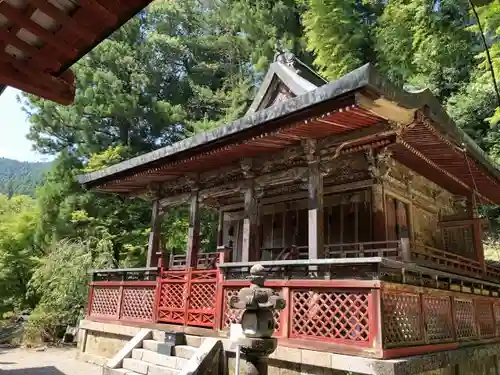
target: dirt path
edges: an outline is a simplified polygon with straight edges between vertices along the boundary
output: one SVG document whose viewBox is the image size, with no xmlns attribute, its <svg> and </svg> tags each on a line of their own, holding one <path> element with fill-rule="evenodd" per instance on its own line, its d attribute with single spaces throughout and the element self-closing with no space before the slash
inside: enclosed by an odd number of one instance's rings
<svg viewBox="0 0 500 375">
<path fill-rule="evenodd" d="M 43 351 L 38 351 L 26 349 L 0 349 L 0 374 L 3 375 L 101 375 L 101 368 L 75 359 L 75 349 L 51 349 Z"/>
</svg>

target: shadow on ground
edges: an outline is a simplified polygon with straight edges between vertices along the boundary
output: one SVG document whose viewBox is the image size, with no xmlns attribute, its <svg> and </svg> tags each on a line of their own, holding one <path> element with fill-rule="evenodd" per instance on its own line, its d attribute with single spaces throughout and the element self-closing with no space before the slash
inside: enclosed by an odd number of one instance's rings
<svg viewBox="0 0 500 375">
<path fill-rule="evenodd" d="M 44 367 L 40 367 L 28 368 L 18 369 L 6 370 L 0 369 L 0 374 L 4 375 L 64 375 L 64 373 L 60 371 L 55 367 L 51 366 L 46 366 Z"/>
</svg>

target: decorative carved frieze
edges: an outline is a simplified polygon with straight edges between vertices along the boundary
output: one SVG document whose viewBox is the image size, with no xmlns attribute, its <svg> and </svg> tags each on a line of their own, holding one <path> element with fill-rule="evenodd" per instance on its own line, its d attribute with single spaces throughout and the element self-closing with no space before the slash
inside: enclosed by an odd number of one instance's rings
<svg viewBox="0 0 500 375">
<path fill-rule="evenodd" d="M 249 158 L 248 158 L 240 160 L 240 164 L 241 170 L 244 178 L 249 179 L 254 178 L 255 176 L 255 172 L 253 168 L 253 160 Z"/>
<path fill-rule="evenodd" d="M 306 161 L 309 163 L 312 163 L 319 162 L 319 159 L 317 151 L 319 150 L 317 141 L 314 139 L 305 139 L 303 142 L 303 149 Z"/>
<path fill-rule="evenodd" d="M 194 173 L 187 173 L 185 177 L 185 184 L 187 188 L 191 191 L 195 190 L 199 190 L 200 186 L 200 184 L 199 175 Z"/>
<path fill-rule="evenodd" d="M 374 151 L 373 149 L 369 149 L 366 153 L 366 157 L 368 162 L 368 170 L 372 178 L 378 181 L 382 181 L 386 179 L 390 172 L 393 166 L 392 161 L 392 156 L 390 151 L 386 147 L 379 152 Z"/>
</svg>

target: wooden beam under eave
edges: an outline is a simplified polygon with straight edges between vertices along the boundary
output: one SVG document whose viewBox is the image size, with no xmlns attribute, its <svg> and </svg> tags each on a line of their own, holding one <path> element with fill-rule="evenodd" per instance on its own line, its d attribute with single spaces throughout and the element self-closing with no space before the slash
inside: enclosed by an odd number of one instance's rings
<svg viewBox="0 0 500 375">
<path fill-rule="evenodd" d="M 77 56 L 78 52 L 74 47 L 62 42 L 51 32 L 47 30 L 29 18 L 20 10 L 13 7 L 8 2 L 0 2 L 0 13 L 2 14 L 12 22 L 29 31 L 41 39 L 46 43 L 51 45 L 62 54 L 68 58 L 73 59 Z"/>
<path fill-rule="evenodd" d="M 71 91 L 75 84 L 74 76 L 70 71 L 69 75 L 66 71 L 63 76 L 65 79 L 59 77 L 55 77 L 50 74 L 34 68 L 24 60 L 17 59 L 4 51 L 0 51 L 0 60 L 6 64 L 10 64 L 14 70 L 17 70 L 34 82 L 39 82 L 43 85 L 56 92 L 63 92 L 67 90 Z"/>
<path fill-rule="evenodd" d="M 93 11 L 97 14 L 104 18 L 107 25 L 110 26 L 115 26 L 118 22 L 118 17 L 113 12 L 96 0 L 80 0 L 81 6 Z"/>
<path fill-rule="evenodd" d="M 362 108 L 369 111 L 379 117 L 404 125 L 409 125 L 413 123 L 416 115 L 417 109 L 408 109 L 399 106 L 395 103 L 383 98 L 379 98 L 373 99 L 361 93 L 355 93 L 355 100 L 357 105 Z"/>
<path fill-rule="evenodd" d="M 59 92 L 53 90 L 53 87 L 48 87 L 44 85 L 39 81 L 34 81 L 29 77 L 16 70 L 8 64 L 4 64 L 0 65 L 0 83 L 10 86 L 28 93 L 33 94 L 45 99 L 50 100 L 63 105 L 69 105 L 74 102 L 75 94 L 75 89 L 69 85 L 66 90 Z"/>
<path fill-rule="evenodd" d="M 30 3 L 35 6 L 41 11 L 52 18 L 59 23 L 73 32 L 85 41 L 91 44 L 95 42 L 96 35 L 88 29 L 77 22 L 69 15 L 49 2 L 45 0 L 30 0 Z"/>
<path fill-rule="evenodd" d="M 37 66 L 38 69 L 41 70 L 40 68 L 44 68 L 52 72 L 56 72 L 60 70 L 62 65 L 58 61 L 54 59 L 45 57 L 37 47 L 26 42 L 21 39 L 13 32 L 3 28 L 0 28 L 0 41 L 4 42 L 6 45 L 10 45 L 21 51 L 26 57 L 30 57 L 29 64 Z"/>
</svg>

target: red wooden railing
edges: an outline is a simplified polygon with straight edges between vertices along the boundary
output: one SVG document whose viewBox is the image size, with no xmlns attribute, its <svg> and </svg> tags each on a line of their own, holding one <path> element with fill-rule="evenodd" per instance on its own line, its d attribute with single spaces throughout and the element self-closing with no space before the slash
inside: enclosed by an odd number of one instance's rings
<svg viewBox="0 0 500 375">
<path fill-rule="evenodd" d="M 421 264 L 427 265 L 433 268 L 439 268 L 447 271 L 454 272 L 459 274 L 468 275 L 476 277 L 484 275 L 484 270 L 478 261 L 442 250 L 427 246 L 421 245 L 415 245 L 412 250 L 412 259 Z"/>
<path fill-rule="evenodd" d="M 157 286 L 157 281 L 97 281 L 90 283 L 89 299 L 87 311 L 88 315 L 99 320 L 109 320 L 125 322 L 155 322 L 155 310 L 156 312 L 155 297 Z"/>
<path fill-rule="evenodd" d="M 457 348 L 464 342 L 483 342 L 500 341 L 500 285 L 458 276 L 450 279 L 448 274 L 398 261 L 367 257 L 363 259 L 355 258 L 262 262 L 270 271 L 270 278 L 265 284 L 286 300 L 286 308 L 280 313 L 275 313 L 276 335 L 282 345 L 300 346 L 305 348 L 381 358 L 394 358 L 441 350 Z M 135 324 L 146 323 L 162 323 L 222 330 L 227 330 L 231 323 L 239 322 L 242 312 L 229 308 L 228 299 L 249 283 L 240 277 L 246 275 L 251 264 L 225 263 L 221 268 L 197 270 L 190 269 L 162 270 L 156 274 L 154 269 L 144 270 L 106 270 L 95 273 L 90 288 L 87 317 L 92 320 Z M 382 269 L 383 275 L 398 279 L 399 271 L 401 283 L 369 279 Z M 451 285 L 456 282 L 461 291 L 453 291 Z M 306 272 L 302 278 L 294 271 Z M 407 285 L 413 281 L 417 286 Z M 315 273 L 318 279 L 310 278 Z"/>
<path fill-rule="evenodd" d="M 500 299 L 496 297 L 481 296 L 449 291 L 445 293 L 434 293 L 427 288 L 421 288 L 391 284 L 382 284 L 382 325 L 384 353 L 384 357 L 389 358 L 421 354 L 438 349 L 456 349 L 463 343 L 500 340 Z"/>
</svg>

